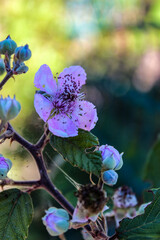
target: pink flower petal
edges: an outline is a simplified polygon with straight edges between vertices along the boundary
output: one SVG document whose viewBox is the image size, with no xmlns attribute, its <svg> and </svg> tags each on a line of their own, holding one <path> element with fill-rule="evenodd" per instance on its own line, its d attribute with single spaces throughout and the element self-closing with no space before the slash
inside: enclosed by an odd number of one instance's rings
<svg viewBox="0 0 160 240">
<path fill-rule="evenodd" d="M 98 119 L 97 114 L 97 112 L 94 105 L 91 103 L 87 101 L 80 101 L 78 100 L 75 105 L 75 109 L 74 110 L 72 113 L 72 120 L 77 124 L 78 128 L 80 128 L 89 131 L 94 128 L 95 125 Z"/>
<path fill-rule="evenodd" d="M 35 87 L 39 88 L 40 90 L 44 91 L 49 94 L 54 94 L 57 90 L 57 84 L 53 77 L 53 75 L 48 65 L 44 64 L 45 65 L 42 65 L 36 73 L 35 75 L 34 82 Z"/>
<path fill-rule="evenodd" d="M 66 79 L 66 76 L 70 75 L 72 76 L 72 80 L 77 83 L 77 87 L 78 85 L 79 87 L 85 84 L 86 80 L 86 74 L 84 69 L 80 66 L 72 66 L 68 68 L 65 68 L 62 73 L 59 74 L 58 81 L 58 87 L 62 87 L 62 86 L 64 83 Z"/>
<path fill-rule="evenodd" d="M 75 222 L 84 223 L 88 221 L 88 216 L 87 218 L 88 211 L 86 211 L 82 206 L 78 206 L 78 204 L 74 210 L 74 212 L 72 218 L 72 222 Z"/>
<path fill-rule="evenodd" d="M 48 117 L 49 118 L 51 110 L 53 109 L 53 107 L 52 103 L 41 94 L 35 94 L 34 104 L 36 111 L 39 115 L 44 121 L 47 121 Z"/>
<path fill-rule="evenodd" d="M 49 130 L 55 135 L 61 137 L 72 137 L 78 135 L 78 131 L 76 125 L 74 123 L 67 115 L 63 114 L 60 114 L 56 115 L 51 119 L 48 120 Z"/>
<path fill-rule="evenodd" d="M 84 208 L 80 202 L 78 201 L 76 208 L 74 210 L 73 214 L 72 219 L 71 221 L 73 222 L 84 223 L 88 221 L 89 220 L 93 221 L 94 222 L 96 221 L 99 215 L 99 213 L 95 214 L 91 214 L 88 210 Z M 110 209 L 106 206 L 105 206 L 102 211 L 103 212 L 108 209 Z"/>
</svg>

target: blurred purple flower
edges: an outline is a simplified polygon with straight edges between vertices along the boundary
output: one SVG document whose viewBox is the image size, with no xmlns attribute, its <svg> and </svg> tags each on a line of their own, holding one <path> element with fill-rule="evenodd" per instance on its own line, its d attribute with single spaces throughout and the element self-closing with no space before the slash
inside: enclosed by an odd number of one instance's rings
<svg viewBox="0 0 160 240">
<path fill-rule="evenodd" d="M 42 65 L 38 71 L 35 76 L 34 83 L 36 87 L 40 89 L 44 93 L 36 93 L 34 103 L 35 108 L 40 117 L 46 122 L 48 122 L 49 130 L 55 135 L 62 137 L 72 137 L 78 135 L 78 128 L 80 128 L 89 131 L 93 129 L 98 119 L 97 114 L 95 107 L 92 103 L 83 100 L 84 94 L 80 92 L 81 86 L 85 84 L 86 78 L 86 74 L 83 68 L 79 66 L 73 66 L 64 69 L 62 73 L 59 74 L 58 78 L 58 82 L 54 79 L 52 73 L 50 69 L 47 65 Z"/>
<path fill-rule="evenodd" d="M 123 187 L 119 187 L 115 192 L 113 196 L 113 202 L 115 207 L 120 208 L 131 208 L 136 206 L 138 202 L 137 201 L 136 195 L 135 194 L 131 188 L 127 186 L 121 186 Z"/>
</svg>

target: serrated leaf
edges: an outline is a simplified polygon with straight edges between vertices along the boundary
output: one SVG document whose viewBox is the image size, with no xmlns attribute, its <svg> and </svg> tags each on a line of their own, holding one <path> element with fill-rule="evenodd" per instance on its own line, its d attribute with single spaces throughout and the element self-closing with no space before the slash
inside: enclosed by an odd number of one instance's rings
<svg viewBox="0 0 160 240">
<path fill-rule="evenodd" d="M 160 185 L 160 179 L 159 175 L 160 171 L 160 139 L 158 139 L 150 151 L 148 155 L 147 161 L 145 167 L 144 166 L 143 178 L 144 180 L 149 181 L 153 184 L 153 187 L 159 187 Z"/>
<path fill-rule="evenodd" d="M 62 155 L 65 160 L 69 162 L 74 166 L 79 167 L 80 169 L 85 171 L 89 173 L 94 173 L 95 175 L 99 175 L 101 171 L 102 160 L 101 159 L 101 155 L 100 151 L 92 151 L 94 150 L 87 151 L 87 149 L 91 149 L 92 147 L 96 147 L 99 143 L 97 137 L 95 136 L 91 133 L 87 131 L 81 130 L 79 130 L 79 134 L 75 137 L 65 138 L 58 137 L 54 135 L 51 136 L 50 141 L 51 146 L 58 152 Z"/>
<path fill-rule="evenodd" d="M 28 228 L 31 223 L 32 219 L 33 213 L 32 201 L 30 195 L 27 193 L 21 192 L 20 190 L 16 189 L 9 189 L 11 190 L 4 191 L 0 193 L 0 240 L 25 240 L 28 234 Z"/>
<path fill-rule="evenodd" d="M 120 226 L 117 230 L 117 238 L 123 240 L 123 239 L 136 240 L 146 240 L 160 239 L 160 188 L 158 189 L 153 189 L 153 193 L 155 194 L 154 198 L 151 204 L 148 205 L 145 209 L 145 213 L 136 217 L 132 219 L 128 219 L 128 218 L 122 220 L 120 224 Z"/>
</svg>

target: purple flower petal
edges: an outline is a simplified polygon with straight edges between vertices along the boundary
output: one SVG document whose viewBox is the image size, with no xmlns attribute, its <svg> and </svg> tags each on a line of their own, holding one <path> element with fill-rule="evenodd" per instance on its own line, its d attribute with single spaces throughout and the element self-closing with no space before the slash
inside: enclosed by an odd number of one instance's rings
<svg viewBox="0 0 160 240">
<path fill-rule="evenodd" d="M 59 114 L 57 115 L 56 115 L 51 119 L 48 120 L 49 130 L 55 135 L 61 137 L 70 137 L 77 136 L 78 134 L 78 130 L 75 124 L 74 123 L 67 115 L 63 114 Z"/>
<path fill-rule="evenodd" d="M 42 65 L 36 73 L 35 75 L 34 82 L 35 87 L 39 88 L 40 90 L 44 91 L 49 94 L 54 94 L 57 90 L 57 84 L 53 77 L 53 75 L 48 65 L 44 64 L 45 65 Z"/>
<path fill-rule="evenodd" d="M 112 146 L 110 146 L 106 144 L 107 145 L 102 145 L 99 149 L 102 153 L 101 152 L 103 159 L 104 159 L 111 156 L 112 155 L 116 158 L 114 159 L 118 159 L 119 161 L 120 156 L 119 152 Z"/>
<path fill-rule="evenodd" d="M 91 103 L 87 101 L 77 101 L 75 105 L 75 108 L 73 112 L 72 113 L 72 120 L 77 124 L 78 128 L 80 128 L 89 131 L 94 128 L 95 125 L 98 119 L 97 114 L 97 112 L 94 105 Z"/>
<path fill-rule="evenodd" d="M 46 122 L 50 115 L 50 113 L 53 107 L 52 103 L 42 95 L 40 94 L 35 94 L 34 104 L 36 111 L 41 118 Z"/>
<path fill-rule="evenodd" d="M 72 81 L 76 82 L 77 86 L 79 87 L 85 84 L 86 80 L 86 74 L 84 69 L 80 66 L 72 66 L 68 68 L 65 68 L 63 71 L 63 72 L 59 74 L 58 81 L 58 87 L 62 87 L 62 86 L 65 82 L 67 78 L 67 76 L 71 76 L 72 77 Z"/>
</svg>

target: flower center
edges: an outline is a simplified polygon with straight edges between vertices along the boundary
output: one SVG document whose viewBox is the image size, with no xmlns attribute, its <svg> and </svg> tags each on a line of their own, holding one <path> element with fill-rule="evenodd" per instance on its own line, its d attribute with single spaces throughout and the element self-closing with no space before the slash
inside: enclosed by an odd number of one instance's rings
<svg viewBox="0 0 160 240">
<path fill-rule="evenodd" d="M 67 114 L 71 114 L 74 108 L 74 104 L 75 104 L 77 98 L 79 99 L 83 99 L 84 95 L 84 93 L 80 93 L 80 84 L 75 81 L 72 75 L 73 74 L 68 74 L 63 77 L 58 77 L 58 81 L 59 80 L 57 93 L 53 96 L 52 95 L 51 99 L 53 106 L 52 115 L 62 113 Z"/>
<path fill-rule="evenodd" d="M 55 114 L 64 113 L 71 113 L 73 111 L 73 107 L 75 103 L 75 101 L 77 97 L 78 96 L 74 96 L 69 93 L 67 94 L 64 92 L 60 93 L 58 91 L 54 97 L 52 97 L 53 111 Z"/>
</svg>

